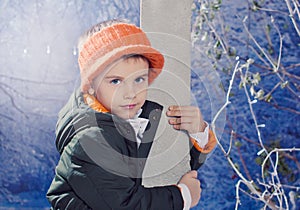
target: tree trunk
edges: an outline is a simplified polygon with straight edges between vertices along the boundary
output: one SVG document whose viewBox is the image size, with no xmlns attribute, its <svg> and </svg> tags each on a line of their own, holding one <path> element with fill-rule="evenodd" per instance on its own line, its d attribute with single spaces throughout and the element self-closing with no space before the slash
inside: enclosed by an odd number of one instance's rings
<svg viewBox="0 0 300 210">
<path fill-rule="evenodd" d="M 161 122 L 148 159 L 143 176 L 144 176 L 143 184 L 146 186 L 153 186 L 171 184 L 175 184 L 179 181 L 180 177 L 190 169 L 189 162 L 189 140 L 186 134 L 182 132 L 174 130 L 168 123 L 165 113 L 167 109 L 170 105 L 190 105 L 190 53 L 191 49 L 190 38 L 190 32 L 191 10 L 192 0 L 187 1 L 177 0 L 141 0 L 141 26 L 148 36 L 153 46 L 165 55 L 165 66 L 163 72 L 151 86 L 149 92 L 149 99 L 158 102 L 164 106 L 164 110 Z"/>
</svg>

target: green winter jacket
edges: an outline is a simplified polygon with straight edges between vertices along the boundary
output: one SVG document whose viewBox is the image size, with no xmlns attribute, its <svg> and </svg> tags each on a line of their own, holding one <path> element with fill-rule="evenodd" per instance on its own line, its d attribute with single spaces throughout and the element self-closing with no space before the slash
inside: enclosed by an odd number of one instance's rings
<svg viewBox="0 0 300 210">
<path fill-rule="evenodd" d="M 139 148 L 137 146 L 135 133 L 131 125 L 124 120 L 108 113 L 103 113 L 97 112 L 87 106 L 84 102 L 82 93 L 78 90 L 71 97 L 68 102 L 60 112 L 56 130 L 56 146 L 61 156 L 55 171 L 55 176 L 47 193 L 47 197 L 53 209 L 72 209 L 84 210 L 87 209 L 104 210 L 108 209 L 137 210 L 183 210 L 183 201 L 180 190 L 176 185 L 168 186 L 148 188 L 142 186 L 142 181 L 141 177 L 159 122 L 162 110 L 162 106 L 156 103 L 148 101 L 142 106 L 143 111 L 140 117 L 150 119 Z M 202 154 L 192 147 L 190 152 L 191 156 L 191 169 L 197 170 L 202 165 L 205 160 L 206 154 Z"/>
</svg>

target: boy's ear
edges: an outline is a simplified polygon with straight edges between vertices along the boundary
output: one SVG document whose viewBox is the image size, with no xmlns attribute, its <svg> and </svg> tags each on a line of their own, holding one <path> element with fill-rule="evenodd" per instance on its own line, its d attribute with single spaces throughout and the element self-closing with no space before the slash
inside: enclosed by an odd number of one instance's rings
<svg viewBox="0 0 300 210">
<path fill-rule="evenodd" d="M 95 93 L 95 91 L 91 86 L 88 91 L 88 92 L 90 95 L 94 95 Z"/>
</svg>

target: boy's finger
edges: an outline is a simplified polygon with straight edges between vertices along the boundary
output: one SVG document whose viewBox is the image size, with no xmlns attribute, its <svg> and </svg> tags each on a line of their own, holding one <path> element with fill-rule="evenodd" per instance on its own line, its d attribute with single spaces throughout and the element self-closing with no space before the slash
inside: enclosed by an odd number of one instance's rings
<svg viewBox="0 0 300 210">
<path fill-rule="evenodd" d="M 177 130 L 181 130 L 181 125 L 179 124 L 175 124 L 174 123 L 173 128 Z"/>
<path fill-rule="evenodd" d="M 169 106 L 168 110 L 171 110 L 169 111 L 174 110 L 182 110 L 180 111 L 187 110 L 196 110 L 199 108 L 194 106 L 187 106 L 189 105 L 184 106 L 172 105 L 170 106 Z"/>
<path fill-rule="evenodd" d="M 175 129 L 180 130 L 184 130 L 189 131 L 191 128 L 191 124 L 189 123 L 181 123 L 179 124 L 172 124 Z"/>
<path fill-rule="evenodd" d="M 169 119 L 169 123 L 172 124 L 180 124 L 185 123 L 189 124 L 192 123 L 193 119 L 192 119 L 189 117 L 176 117 L 178 118 L 173 118 Z"/>
<path fill-rule="evenodd" d="M 191 117 L 195 116 L 195 112 L 188 110 L 170 110 L 166 112 L 167 116 L 172 117 L 179 117 L 183 116 L 187 117 Z"/>
<path fill-rule="evenodd" d="M 197 178 L 198 173 L 197 172 L 196 170 L 191 170 L 193 171 L 188 172 L 189 176 L 190 174 L 192 178 Z"/>
<path fill-rule="evenodd" d="M 178 110 L 170 110 L 166 112 L 167 116 L 174 117 L 180 117 L 181 116 L 181 112 Z"/>
<path fill-rule="evenodd" d="M 171 125 L 180 124 L 181 122 L 181 118 L 173 118 L 168 120 Z"/>
</svg>

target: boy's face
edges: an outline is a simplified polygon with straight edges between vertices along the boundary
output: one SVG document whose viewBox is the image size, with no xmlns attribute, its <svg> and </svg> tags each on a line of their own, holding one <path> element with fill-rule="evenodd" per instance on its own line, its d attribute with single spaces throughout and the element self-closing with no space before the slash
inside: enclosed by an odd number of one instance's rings
<svg viewBox="0 0 300 210">
<path fill-rule="evenodd" d="M 140 58 L 128 58 L 126 59 L 121 59 L 116 62 L 109 67 L 104 74 L 99 75 L 93 82 L 93 86 L 95 90 L 97 98 L 102 105 L 112 113 L 124 119 L 129 119 L 134 117 L 137 113 L 144 103 L 147 97 L 148 79 L 148 74 L 149 66 L 148 62 Z"/>
</svg>

